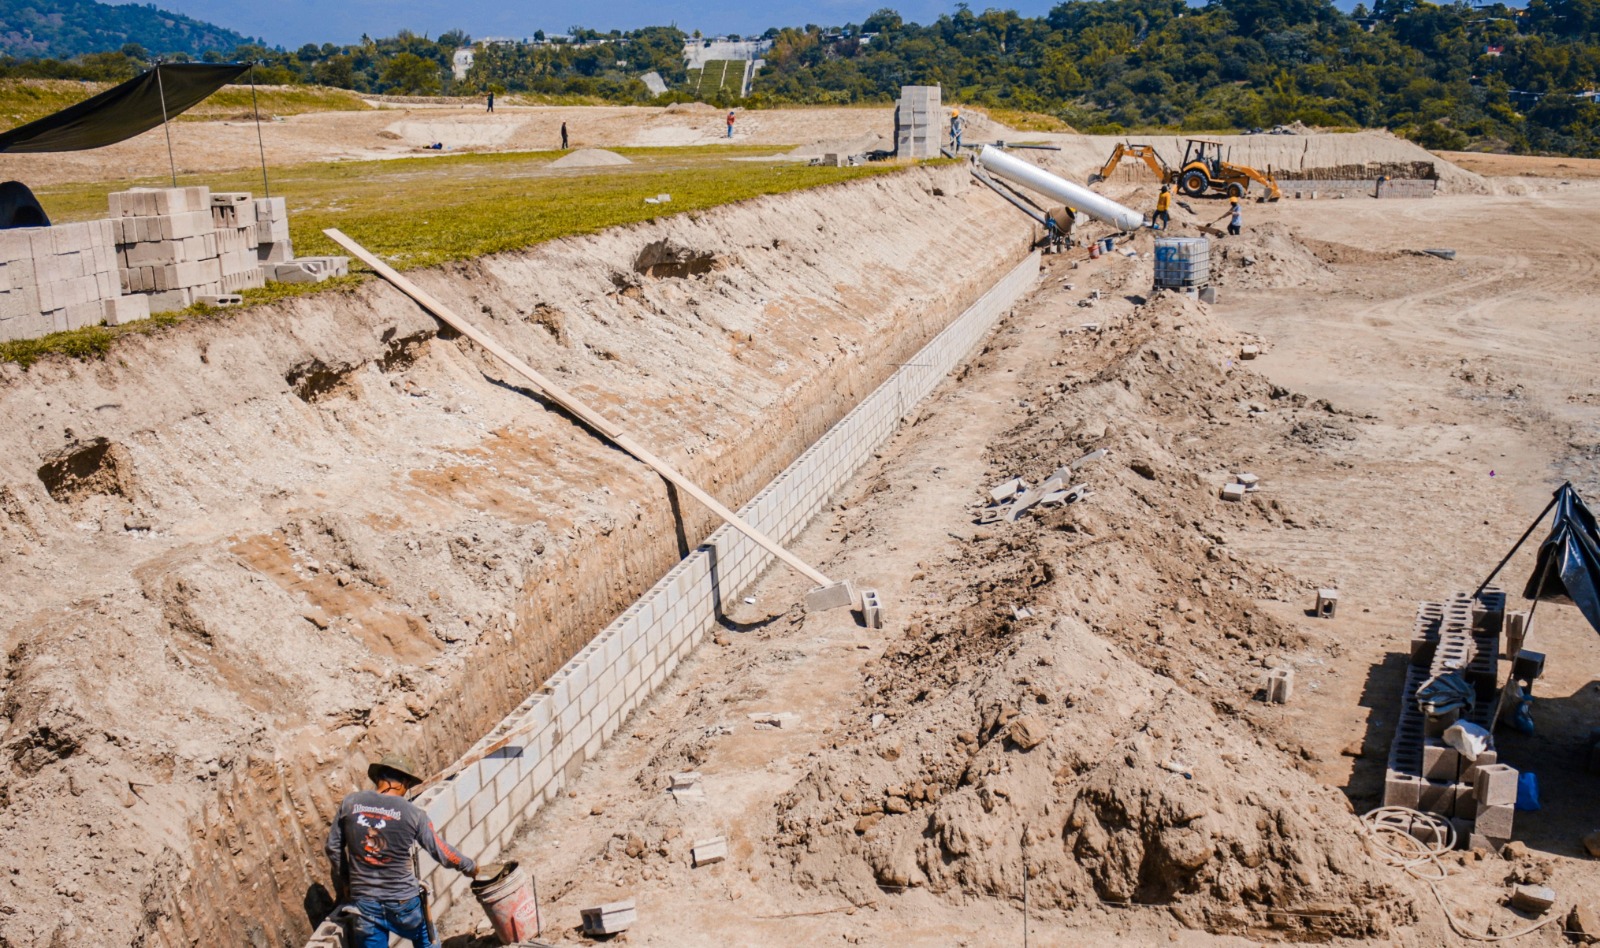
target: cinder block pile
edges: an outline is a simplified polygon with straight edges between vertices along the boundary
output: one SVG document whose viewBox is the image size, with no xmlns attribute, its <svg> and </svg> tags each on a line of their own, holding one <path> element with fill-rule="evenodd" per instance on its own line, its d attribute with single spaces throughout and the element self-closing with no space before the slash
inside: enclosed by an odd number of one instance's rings
<svg viewBox="0 0 1600 948">
<path fill-rule="evenodd" d="M 1503 591 L 1491 587 L 1476 599 L 1469 593 L 1457 593 L 1442 602 L 1421 602 L 1415 622 L 1406 679 L 1402 690 L 1399 719 L 1388 762 L 1384 795 L 1384 806 L 1400 806 L 1451 819 L 1459 839 L 1474 848 L 1497 849 L 1510 839 L 1517 772 L 1499 763 L 1493 746 L 1469 760 L 1443 739 L 1444 731 L 1461 719 L 1490 730 L 1499 696 L 1500 649 L 1506 597 Z M 1457 671 L 1473 687 L 1470 707 L 1441 714 L 1426 714 L 1418 707 L 1417 692 L 1429 679 Z"/>
<path fill-rule="evenodd" d="M 25 339 L 106 322 L 118 324 L 149 316 L 144 300 L 124 298 L 119 290 L 118 263 L 111 221 L 95 221 L 34 228 L 19 228 L 0 231 L 0 341 Z"/>
<path fill-rule="evenodd" d="M 280 197 L 255 199 L 257 260 L 262 263 L 280 263 L 293 259 L 294 255 L 289 235 L 288 213 L 285 198 Z"/>
<path fill-rule="evenodd" d="M 941 86 L 903 86 L 897 108 L 896 148 L 898 158 L 939 158 L 943 137 L 945 112 L 941 106 Z"/>
<path fill-rule="evenodd" d="M 181 309 L 199 300 L 220 296 L 265 283 L 256 256 L 255 206 L 247 193 L 212 193 L 205 185 L 184 188 L 138 189 L 110 194 L 111 223 L 115 228 L 122 287 L 127 292 L 147 295 L 152 312 Z"/>
<path fill-rule="evenodd" d="M 217 255 L 221 293 L 232 294 L 244 289 L 263 286 L 265 280 L 260 268 L 257 210 L 257 203 L 250 193 L 242 192 L 217 192 L 210 195 L 210 209 L 212 224 L 217 240 Z"/>
</svg>

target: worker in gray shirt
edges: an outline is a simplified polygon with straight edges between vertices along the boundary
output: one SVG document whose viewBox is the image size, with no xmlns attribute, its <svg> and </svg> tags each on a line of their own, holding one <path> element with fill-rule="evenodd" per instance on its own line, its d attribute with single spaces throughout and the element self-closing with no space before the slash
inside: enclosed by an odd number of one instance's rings
<svg viewBox="0 0 1600 948">
<path fill-rule="evenodd" d="M 414 851 L 419 846 L 439 864 L 476 877 L 477 864 L 451 847 L 436 831 L 426 812 L 406 799 L 411 790 L 422 782 L 412 761 L 402 755 L 387 755 L 367 771 L 377 789 L 359 791 L 346 796 L 331 827 L 325 848 L 348 922 L 348 948 L 388 948 L 390 934 L 409 940 L 415 948 L 437 948 L 425 894 L 415 872 Z"/>
</svg>

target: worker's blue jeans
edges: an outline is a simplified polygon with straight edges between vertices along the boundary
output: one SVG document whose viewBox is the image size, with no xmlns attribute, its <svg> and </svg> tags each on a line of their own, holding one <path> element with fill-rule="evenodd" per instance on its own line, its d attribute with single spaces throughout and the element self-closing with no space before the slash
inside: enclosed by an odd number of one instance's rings
<svg viewBox="0 0 1600 948">
<path fill-rule="evenodd" d="M 422 907 L 421 895 L 402 903 L 360 899 L 353 903 L 361 914 L 350 921 L 348 928 L 350 948 L 388 948 L 390 933 L 409 940 L 417 948 L 437 948 L 426 923 Z"/>
</svg>

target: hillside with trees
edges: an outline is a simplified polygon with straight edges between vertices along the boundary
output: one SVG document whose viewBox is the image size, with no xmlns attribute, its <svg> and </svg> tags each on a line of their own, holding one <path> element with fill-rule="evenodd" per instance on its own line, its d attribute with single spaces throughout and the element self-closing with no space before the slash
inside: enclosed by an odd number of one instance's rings
<svg viewBox="0 0 1600 948">
<path fill-rule="evenodd" d="M 1388 127 L 1431 147 L 1600 156 L 1600 0 L 1530 0 L 1526 7 L 1378 0 L 1344 14 L 1328 0 L 1213 0 L 1201 7 L 1178 0 L 1066 0 L 1038 18 L 995 9 L 976 14 L 965 5 L 927 25 L 907 23 L 893 9 L 880 10 L 858 24 L 772 28 L 764 35 L 773 45 L 747 99 L 736 101 L 726 89 L 707 97 L 718 106 L 766 107 L 794 103 L 887 103 L 904 84 L 940 84 L 946 101 L 1047 114 L 1085 131 L 1250 129 L 1297 122 L 1324 127 Z M 198 58 L 256 60 L 258 82 L 322 84 L 366 93 L 475 95 L 491 90 L 610 102 L 658 104 L 689 99 L 681 47 L 688 37 L 674 26 L 604 33 L 574 26 L 569 36 L 533 43 L 479 45 L 465 82 L 451 79 L 450 57 L 471 38 L 457 30 L 432 39 L 411 33 L 346 45 L 308 44 L 294 51 L 247 45 L 200 51 Z M 0 63 L 4 76 L 119 79 L 141 68 L 139 54 L 164 48 L 147 43 L 118 52 L 115 43 L 68 61 L 10 58 Z M 648 71 L 660 72 L 672 90 L 653 98 L 638 77 Z M 35 1 L 53 8 L 89 0 Z"/>
<path fill-rule="evenodd" d="M 115 5 L 86 0 L 0 0 L 0 56 L 22 58 L 46 58 L 63 59 L 118 50 L 132 43 L 156 55 L 182 54 L 197 57 L 209 51 L 230 51 L 250 40 L 240 33 L 182 15 L 139 4 Z"/>
</svg>

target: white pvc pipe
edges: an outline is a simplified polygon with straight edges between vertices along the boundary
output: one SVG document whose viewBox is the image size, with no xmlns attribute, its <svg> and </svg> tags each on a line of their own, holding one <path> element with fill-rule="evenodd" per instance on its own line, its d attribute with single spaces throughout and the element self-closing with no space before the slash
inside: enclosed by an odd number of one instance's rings
<svg viewBox="0 0 1600 948">
<path fill-rule="evenodd" d="M 1136 230 L 1143 226 L 1143 215 L 1105 197 L 991 146 L 984 145 L 978 161 L 989 172 L 1057 200 L 1066 205 L 1126 231 Z"/>
</svg>

